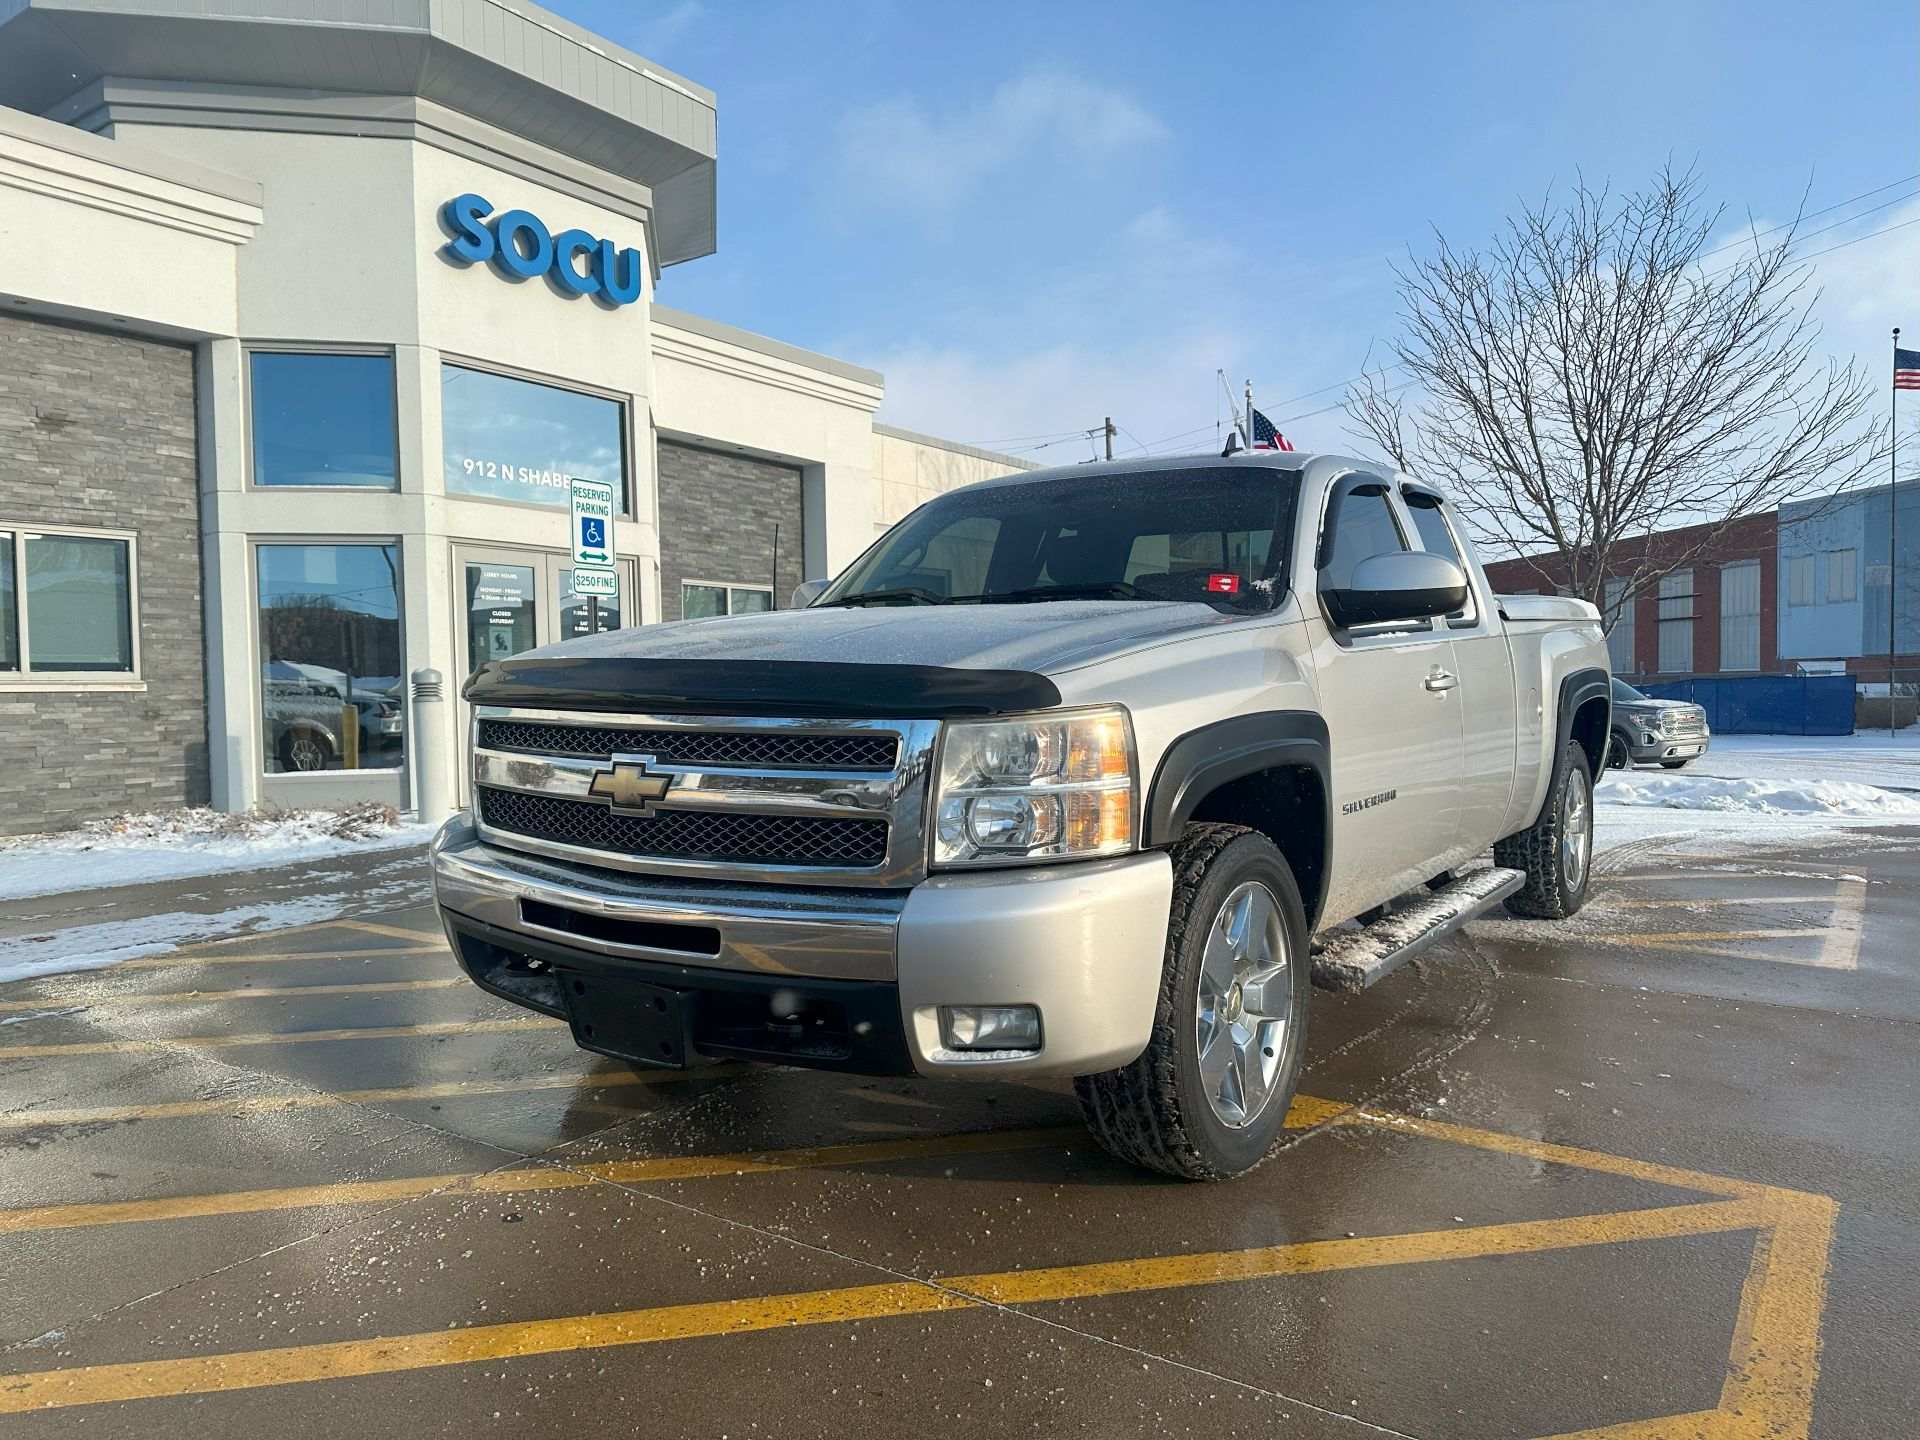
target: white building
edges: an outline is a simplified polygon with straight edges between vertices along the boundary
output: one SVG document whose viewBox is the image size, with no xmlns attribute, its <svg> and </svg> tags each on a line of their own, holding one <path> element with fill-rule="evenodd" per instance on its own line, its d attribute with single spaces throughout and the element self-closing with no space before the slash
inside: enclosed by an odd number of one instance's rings
<svg viewBox="0 0 1920 1440">
<path fill-rule="evenodd" d="M 927 495 L 1022 463 L 873 424 L 884 382 L 878 373 L 655 305 L 663 269 L 715 250 L 715 100 L 712 93 L 520 0 L 396 0 L 379 24 L 354 0 L 15 0 L 0 9 L 0 149 L 0 438 L 14 463 L 0 489 L 0 834 L 55 828 L 116 810 L 206 800 L 227 809 L 371 799 L 410 806 L 422 749 L 453 770 L 461 706 L 439 706 L 446 732 L 421 747 L 404 677 L 430 665 L 456 685 L 478 660 L 598 628 L 780 604 L 799 579 L 834 572 Z M 617 598 L 575 595 L 568 551 L 568 478 L 609 479 L 621 495 Z"/>
</svg>

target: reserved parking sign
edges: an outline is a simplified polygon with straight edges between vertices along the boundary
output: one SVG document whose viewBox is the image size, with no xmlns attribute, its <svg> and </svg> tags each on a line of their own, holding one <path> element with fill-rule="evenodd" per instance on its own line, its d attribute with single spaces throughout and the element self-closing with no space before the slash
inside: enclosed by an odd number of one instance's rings
<svg viewBox="0 0 1920 1440">
<path fill-rule="evenodd" d="M 615 520 L 615 487 L 608 482 L 572 477 L 570 481 L 572 560 L 577 569 L 613 571 L 615 564 L 614 524 Z"/>
</svg>

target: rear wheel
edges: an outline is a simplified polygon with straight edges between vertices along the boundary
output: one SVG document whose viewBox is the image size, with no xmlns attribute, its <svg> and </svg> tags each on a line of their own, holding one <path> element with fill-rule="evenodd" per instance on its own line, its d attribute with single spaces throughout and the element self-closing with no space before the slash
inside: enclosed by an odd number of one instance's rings
<svg viewBox="0 0 1920 1440">
<path fill-rule="evenodd" d="M 1265 836 L 1240 826 L 1209 824 L 1192 826 L 1171 853 L 1176 874 L 1163 976 L 1152 1035 L 1145 1051 L 1127 1067 L 1076 1079 L 1075 1089 L 1094 1137 L 1111 1153 L 1133 1164 L 1190 1179 L 1228 1178 L 1264 1161 L 1280 1135 L 1302 1067 L 1310 983 L 1304 912 L 1295 881 L 1283 857 Z"/>
<path fill-rule="evenodd" d="M 1530 828 L 1494 845 L 1495 864 L 1524 871 L 1526 885 L 1505 902 L 1513 914 L 1534 918 L 1563 919 L 1577 912 L 1584 903 L 1590 885 L 1594 815 L 1589 764 L 1584 750 L 1569 737 L 1556 757 L 1552 780 L 1540 815 Z"/>
<path fill-rule="evenodd" d="M 282 739 L 280 748 L 283 767 L 290 771 L 311 772 L 325 769 L 331 756 L 331 747 L 323 736 L 312 730 L 298 729 L 287 733 Z"/>
</svg>

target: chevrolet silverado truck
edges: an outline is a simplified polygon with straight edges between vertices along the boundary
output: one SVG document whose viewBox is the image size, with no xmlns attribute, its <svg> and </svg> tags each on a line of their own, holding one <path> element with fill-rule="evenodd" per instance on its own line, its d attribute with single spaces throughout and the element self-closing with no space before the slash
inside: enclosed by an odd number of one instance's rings
<svg viewBox="0 0 1920 1440">
<path fill-rule="evenodd" d="M 1273 1150 L 1301 1069 L 1311 984 L 1369 985 L 1494 903 L 1526 916 L 1567 917 L 1582 905 L 1591 879 L 1592 782 L 1610 736 L 1609 672 L 1597 611 L 1577 599 L 1494 596 L 1444 497 L 1407 475 L 1356 459 L 1263 452 L 1041 470 L 968 486 L 934 499 L 892 528 L 832 583 L 803 585 L 791 609 L 589 636 L 485 664 L 472 676 L 471 811 L 446 824 L 432 849 L 437 901 L 458 964 L 486 991 L 568 1022 L 578 1045 L 643 1066 L 683 1067 L 725 1059 L 964 1079 L 1069 1075 L 1099 1143 L 1124 1160 L 1193 1179 L 1242 1173 Z"/>
</svg>

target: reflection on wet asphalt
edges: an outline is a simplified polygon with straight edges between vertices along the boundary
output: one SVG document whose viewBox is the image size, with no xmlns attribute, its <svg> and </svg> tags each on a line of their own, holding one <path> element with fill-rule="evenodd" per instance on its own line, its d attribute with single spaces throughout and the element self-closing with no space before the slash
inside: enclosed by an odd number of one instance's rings
<svg viewBox="0 0 1920 1440">
<path fill-rule="evenodd" d="M 1316 996 L 1305 1091 L 1280 1154 L 1241 1182 L 1196 1187 L 1128 1171 L 1091 1146 L 1066 1084 L 969 1085 L 748 1067 L 638 1073 L 574 1050 L 566 1033 L 458 983 L 428 910 L 420 905 L 0 989 L 1 1427 L 134 1433 L 559 1433 L 608 1424 L 667 1435 L 904 1435 L 932 1424 L 1083 1435 L 1561 1436 L 1677 1416 L 1644 1435 L 1908 1434 L 1917 1367 L 1907 1337 L 1920 1292 L 1920 1167 L 1910 1118 L 1919 1089 L 1915 855 L 1881 842 L 1740 866 L 1616 851 L 1590 911 L 1561 928 L 1490 918 L 1366 995 Z"/>
</svg>

